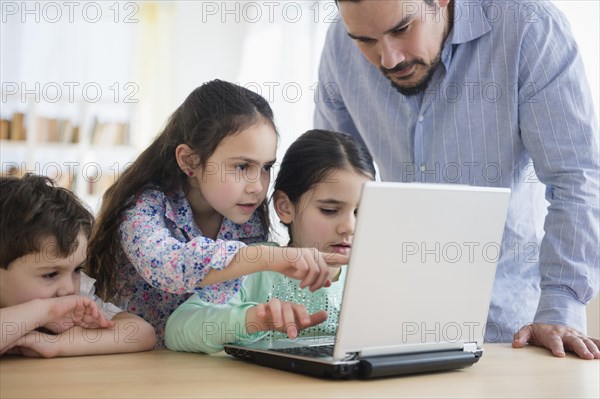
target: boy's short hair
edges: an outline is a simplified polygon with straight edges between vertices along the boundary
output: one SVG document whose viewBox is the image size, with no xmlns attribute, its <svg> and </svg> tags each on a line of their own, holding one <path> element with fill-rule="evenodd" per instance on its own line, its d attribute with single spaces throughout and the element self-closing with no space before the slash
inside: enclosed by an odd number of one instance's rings
<svg viewBox="0 0 600 399">
<path fill-rule="evenodd" d="M 53 249 L 59 257 L 67 257 L 77 249 L 77 236 L 81 230 L 89 237 L 94 219 L 93 215 L 79 199 L 69 190 L 55 186 L 52 180 L 44 176 L 39 176 L 28 173 L 21 178 L 13 177 L 0 177 L 0 267 L 6 269 L 10 263 L 16 259 L 29 254 L 43 251 L 42 242 L 49 238 L 56 238 L 57 246 Z"/>
</svg>

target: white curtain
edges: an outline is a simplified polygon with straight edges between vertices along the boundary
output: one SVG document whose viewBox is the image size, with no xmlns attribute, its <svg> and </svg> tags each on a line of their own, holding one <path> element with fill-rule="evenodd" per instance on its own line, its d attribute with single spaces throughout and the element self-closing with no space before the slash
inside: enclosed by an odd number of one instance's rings
<svg viewBox="0 0 600 399">
<path fill-rule="evenodd" d="M 299 134 L 312 127 L 312 116 L 316 99 L 317 69 L 324 38 L 328 24 L 323 22 L 323 14 L 326 6 L 330 12 L 336 8 L 333 2 L 299 1 L 279 3 L 271 9 L 272 20 L 265 15 L 266 7 L 263 3 L 263 17 L 259 22 L 249 23 L 243 49 L 240 72 L 237 81 L 241 85 L 261 93 L 270 103 L 274 110 L 277 124 L 282 137 L 280 149 L 282 155 L 284 150 Z M 253 14 L 245 17 L 250 19 Z M 242 2 L 253 4 L 257 2 Z"/>
<path fill-rule="evenodd" d="M 174 5 L 169 2 L 141 2 L 139 10 L 139 22 L 135 27 L 131 39 L 133 43 L 133 80 L 139 89 L 137 106 L 133 107 L 132 124 L 132 132 L 136 145 L 141 149 L 146 147 L 158 133 L 169 115 L 173 111 L 174 95 L 172 85 L 173 65 L 173 52 Z"/>
</svg>

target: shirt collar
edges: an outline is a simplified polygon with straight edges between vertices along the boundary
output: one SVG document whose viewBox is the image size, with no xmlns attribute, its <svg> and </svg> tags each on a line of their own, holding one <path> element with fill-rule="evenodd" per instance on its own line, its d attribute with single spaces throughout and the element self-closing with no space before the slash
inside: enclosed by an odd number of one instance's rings
<svg viewBox="0 0 600 399">
<path fill-rule="evenodd" d="M 454 6 L 453 27 L 446 42 L 448 44 L 459 44 L 474 40 L 484 35 L 490 31 L 491 27 L 485 14 L 482 5 L 480 1 L 468 0 L 454 0 Z"/>
<path fill-rule="evenodd" d="M 468 0 L 454 0 L 454 21 L 453 26 L 444 44 L 441 55 L 441 62 L 447 67 L 451 62 L 454 51 L 456 45 L 474 40 L 486 34 L 491 30 L 491 26 L 488 21 L 484 13 L 482 5 L 480 1 Z"/>
<path fill-rule="evenodd" d="M 183 190 L 180 190 L 168 196 L 168 200 L 165 207 L 165 218 L 172 221 L 178 228 L 184 231 L 191 238 L 195 237 L 202 234 L 194 221 L 192 210 Z M 249 221 L 244 224 L 237 224 L 224 217 L 217 238 L 228 240 L 239 240 L 247 238 L 252 238 L 257 232 L 256 226 L 262 226 L 258 212 L 254 212 Z M 258 230 L 262 232 L 262 227 Z"/>
<path fill-rule="evenodd" d="M 186 231 L 189 232 L 189 226 L 193 221 L 193 217 L 190 205 L 183 191 L 179 189 L 178 191 L 169 195 L 166 195 L 167 199 L 165 207 L 165 218 L 172 221 L 177 227 Z"/>
</svg>

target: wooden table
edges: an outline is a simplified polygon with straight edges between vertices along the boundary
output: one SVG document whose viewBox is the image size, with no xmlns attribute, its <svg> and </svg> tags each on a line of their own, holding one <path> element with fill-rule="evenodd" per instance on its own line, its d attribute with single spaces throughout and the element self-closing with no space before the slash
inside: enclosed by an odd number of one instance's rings
<svg viewBox="0 0 600 399">
<path fill-rule="evenodd" d="M 306 397 L 311 398 L 420 397 L 503 398 L 509 397 L 530 398 L 555 397 L 559 398 L 600 397 L 600 360 L 580 360 L 571 355 L 562 359 L 552 357 L 548 351 L 534 347 L 515 349 L 506 344 L 486 344 L 483 358 L 474 366 L 461 370 L 366 381 L 329 381 L 266 368 L 236 360 L 222 353 L 213 356 L 165 351 L 154 351 L 132 354 L 49 359 L 32 359 L 10 356 L 0 358 L 0 398 L 98 398 L 113 398 L 136 397 L 152 398 L 183 397 L 289 398 Z"/>
</svg>

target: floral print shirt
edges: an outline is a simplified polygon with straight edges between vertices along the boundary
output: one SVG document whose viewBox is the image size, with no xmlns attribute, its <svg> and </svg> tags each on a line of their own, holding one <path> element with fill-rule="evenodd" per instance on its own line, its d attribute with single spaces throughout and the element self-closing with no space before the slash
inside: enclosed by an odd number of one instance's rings
<svg viewBox="0 0 600 399">
<path fill-rule="evenodd" d="M 139 196 L 135 205 L 122 213 L 122 220 L 119 230 L 121 238 L 122 252 L 118 261 L 118 271 L 116 303 L 120 308 L 144 318 L 155 327 L 158 340 L 157 348 L 164 347 L 164 329 L 168 316 L 194 292 L 205 301 L 215 303 L 227 303 L 239 290 L 243 279 L 237 279 L 201 288 L 199 284 L 210 270 L 224 268 L 241 247 L 250 244 L 266 241 L 266 233 L 256 212 L 246 224 L 238 225 L 224 217 L 216 240 L 205 237 L 195 223 L 191 208 L 183 191 L 168 194 L 155 190 L 147 190 Z"/>
</svg>

